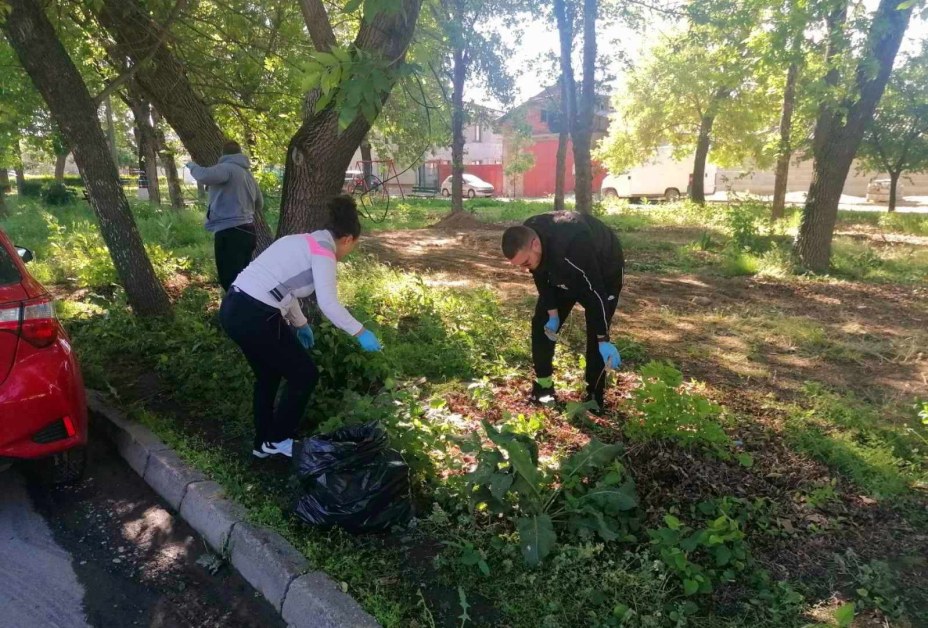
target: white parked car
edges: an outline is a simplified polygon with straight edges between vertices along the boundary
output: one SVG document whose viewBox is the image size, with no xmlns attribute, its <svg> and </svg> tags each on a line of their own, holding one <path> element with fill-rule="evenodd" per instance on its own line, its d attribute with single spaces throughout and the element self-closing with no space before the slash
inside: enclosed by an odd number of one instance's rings
<svg viewBox="0 0 928 628">
<path fill-rule="evenodd" d="M 464 173 L 462 184 L 462 194 L 470 198 L 479 197 L 492 197 L 495 191 L 493 185 L 472 174 Z M 448 176 L 443 182 L 441 186 L 441 194 L 445 197 L 451 196 L 452 176 Z"/>
<path fill-rule="evenodd" d="M 657 155 L 645 164 L 619 174 L 610 174 L 605 177 L 601 185 L 601 194 L 603 198 L 615 197 L 634 199 L 646 199 L 675 201 L 686 195 L 691 184 L 691 175 L 693 160 L 690 156 L 683 161 L 673 159 L 670 147 L 663 147 L 658 150 Z M 716 180 L 717 168 L 707 162 L 705 170 L 704 188 L 706 196 L 716 191 Z"/>
</svg>

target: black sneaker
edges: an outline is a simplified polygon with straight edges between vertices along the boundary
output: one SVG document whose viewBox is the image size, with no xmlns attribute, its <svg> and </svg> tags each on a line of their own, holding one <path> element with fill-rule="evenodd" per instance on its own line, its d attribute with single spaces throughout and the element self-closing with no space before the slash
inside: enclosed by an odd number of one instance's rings
<svg viewBox="0 0 928 628">
<path fill-rule="evenodd" d="M 554 405 L 557 401 L 554 387 L 543 387 L 537 382 L 533 382 L 532 391 L 530 397 L 530 401 L 535 404 L 546 406 Z"/>
</svg>

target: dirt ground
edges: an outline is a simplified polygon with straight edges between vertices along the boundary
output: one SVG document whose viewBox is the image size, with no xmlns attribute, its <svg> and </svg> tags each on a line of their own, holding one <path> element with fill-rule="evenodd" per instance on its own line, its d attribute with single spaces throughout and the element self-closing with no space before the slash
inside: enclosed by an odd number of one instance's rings
<svg viewBox="0 0 928 628">
<path fill-rule="evenodd" d="M 928 288 L 856 282 L 783 281 L 771 278 L 727 277 L 712 274 L 628 272 L 613 331 L 630 336 L 647 347 L 650 358 L 670 358 L 688 375 L 715 385 L 743 388 L 747 384 L 754 392 L 793 396 L 807 379 L 854 391 L 874 401 L 885 402 L 928 395 Z M 400 267 L 427 273 L 432 284 L 455 286 L 491 285 L 507 303 L 525 307 L 536 291 L 527 273 L 509 265 L 500 253 L 500 238 L 504 225 L 489 225 L 465 215 L 462 220 L 429 228 L 378 233 L 365 238 L 362 249 Z M 749 343 L 726 324 L 732 321 L 749 325 L 752 315 L 775 319 L 788 319 L 819 329 L 823 342 L 840 340 L 853 351 L 826 359 L 828 346 L 821 353 L 805 351 L 773 333 Z M 626 254 L 626 267 L 635 264 L 635 251 Z M 676 234 L 660 232 L 661 241 Z M 638 232 L 635 237 L 647 237 L 647 232 Z"/>
</svg>

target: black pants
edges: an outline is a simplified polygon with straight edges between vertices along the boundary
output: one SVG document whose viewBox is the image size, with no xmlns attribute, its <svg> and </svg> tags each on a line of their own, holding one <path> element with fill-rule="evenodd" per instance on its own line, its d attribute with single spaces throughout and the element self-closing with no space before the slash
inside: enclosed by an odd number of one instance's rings
<svg viewBox="0 0 928 628">
<path fill-rule="evenodd" d="M 531 324 L 532 356 L 537 379 L 551 377 L 553 373 L 553 360 L 556 343 L 547 338 L 544 332 L 544 326 L 549 319 L 548 311 L 538 303 Z M 600 316 L 600 311 L 585 311 L 587 335 L 586 342 L 586 361 L 585 378 L 588 393 L 600 398 L 605 388 L 605 378 L 603 371 L 605 365 L 599 350 L 597 337 L 590 323 L 591 316 Z M 610 292 L 605 304 L 607 321 L 611 321 L 617 307 L 622 286 L 622 273 L 620 272 L 611 280 L 607 279 L 606 289 Z M 573 298 L 564 297 L 557 300 L 558 317 L 562 328 L 576 302 Z"/>
<path fill-rule="evenodd" d="M 220 309 L 220 321 L 225 331 L 241 348 L 255 375 L 254 396 L 255 448 L 260 448 L 262 441 L 277 442 L 294 437 L 310 397 L 318 380 L 318 370 L 311 357 L 301 345 L 278 309 L 259 302 L 235 288 L 225 296 Z M 274 405 L 281 379 L 286 381 L 282 398 L 275 412 Z"/>
<path fill-rule="evenodd" d="M 253 223 L 215 232 L 214 247 L 219 283 L 226 292 L 239 274 L 251 261 L 256 244 L 256 235 Z"/>
</svg>

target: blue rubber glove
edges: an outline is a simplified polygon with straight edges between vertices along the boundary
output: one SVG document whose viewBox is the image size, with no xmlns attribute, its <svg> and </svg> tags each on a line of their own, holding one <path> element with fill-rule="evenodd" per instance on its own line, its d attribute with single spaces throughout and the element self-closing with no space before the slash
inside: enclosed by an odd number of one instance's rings
<svg viewBox="0 0 928 628">
<path fill-rule="evenodd" d="M 618 368 L 621 364 L 621 357 L 619 352 L 615 345 L 609 342 L 599 342 L 599 351 L 605 363 L 606 368 Z"/>
<path fill-rule="evenodd" d="M 185 164 L 185 168 L 189 170 L 191 169 L 191 166 L 197 165 L 193 162 L 188 162 Z"/>
<path fill-rule="evenodd" d="M 314 347 L 314 335 L 310 326 L 307 324 L 296 329 L 296 337 L 304 349 L 310 349 Z"/>
<path fill-rule="evenodd" d="M 556 343 L 560 322 L 558 315 L 549 315 L 549 320 L 544 326 L 544 332 L 548 339 Z"/>
<path fill-rule="evenodd" d="M 362 333 L 356 338 L 360 344 L 362 349 L 367 352 L 374 352 L 382 350 L 382 346 L 377 338 L 370 330 L 364 329 Z"/>
</svg>

